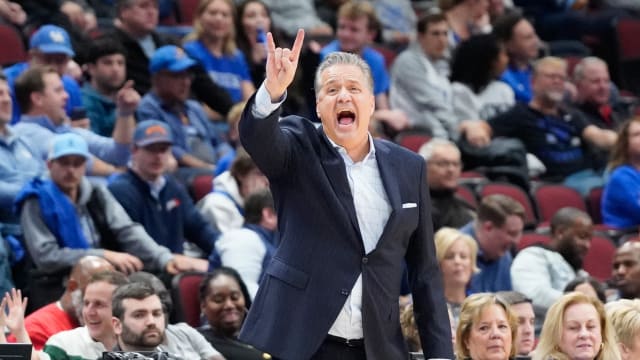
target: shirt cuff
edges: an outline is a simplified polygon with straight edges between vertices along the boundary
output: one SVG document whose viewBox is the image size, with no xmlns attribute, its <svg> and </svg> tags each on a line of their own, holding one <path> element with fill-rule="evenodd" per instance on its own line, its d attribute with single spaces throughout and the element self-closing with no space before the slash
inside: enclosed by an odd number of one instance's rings
<svg viewBox="0 0 640 360">
<path fill-rule="evenodd" d="M 281 106 L 281 104 L 285 101 L 287 94 L 286 92 L 276 103 L 272 102 L 269 94 L 265 87 L 264 81 L 258 89 L 255 97 L 254 104 L 251 110 L 254 117 L 259 118 L 265 118 L 268 116 Z"/>
</svg>

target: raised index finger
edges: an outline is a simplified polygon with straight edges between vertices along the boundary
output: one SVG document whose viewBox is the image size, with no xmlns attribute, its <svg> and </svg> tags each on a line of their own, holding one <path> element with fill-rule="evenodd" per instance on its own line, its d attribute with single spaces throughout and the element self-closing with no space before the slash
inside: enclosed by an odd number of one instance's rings
<svg viewBox="0 0 640 360">
<path fill-rule="evenodd" d="M 293 45 L 291 54 L 290 59 L 293 62 L 297 61 L 299 57 L 303 45 L 304 37 L 304 31 L 303 29 L 299 29 L 297 33 L 296 38 Z"/>
</svg>

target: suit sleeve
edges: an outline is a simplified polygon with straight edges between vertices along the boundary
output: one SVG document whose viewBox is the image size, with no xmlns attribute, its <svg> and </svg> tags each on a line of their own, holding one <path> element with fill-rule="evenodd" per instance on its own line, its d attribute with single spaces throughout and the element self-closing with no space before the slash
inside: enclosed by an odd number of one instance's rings
<svg viewBox="0 0 640 360">
<path fill-rule="evenodd" d="M 424 161 L 421 163 L 419 180 L 420 196 L 419 208 L 420 214 L 418 228 L 411 237 L 405 258 L 408 266 L 409 281 L 414 301 L 414 314 L 424 352 L 426 358 L 453 358 L 451 335 L 448 315 L 439 265 L 436 258 L 432 222 L 430 214 L 430 199 L 426 184 L 426 174 Z"/>
</svg>

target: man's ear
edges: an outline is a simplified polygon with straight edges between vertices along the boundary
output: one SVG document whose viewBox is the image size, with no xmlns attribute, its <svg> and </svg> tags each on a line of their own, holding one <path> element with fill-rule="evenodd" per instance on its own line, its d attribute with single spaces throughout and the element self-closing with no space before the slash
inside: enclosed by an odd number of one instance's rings
<svg viewBox="0 0 640 360">
<path fill-rule="evenodd" d="M 78 289 L 79 288 L 79 284 L 78 281 L 72 278 L 69 278 L 67 282 L 67 290 L 70 292 L 72 292 Z"/>
<path fill-rule="evenodd" d="M 119 336 L 122 332 L 122 324 L 120 320 L 117 317 L 113 316 L 112 317 L 112 325 L 115 335 Z"/>
<path fill-rule="evenodd" d="M 41 92 L 37 91 L 32 91 L 29 95 L 30 99 L 31 107 L 40 107 L 42 103 L 43 96 L 44 96 Z"/>
</svg>

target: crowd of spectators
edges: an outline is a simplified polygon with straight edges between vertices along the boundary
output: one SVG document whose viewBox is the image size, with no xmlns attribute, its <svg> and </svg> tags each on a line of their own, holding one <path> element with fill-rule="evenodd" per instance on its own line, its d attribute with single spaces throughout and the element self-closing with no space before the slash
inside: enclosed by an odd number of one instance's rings
<svg viewBox="0 0 640 360">
<path fill-rule="evenodd" d="M 185 14 L 179 0 L 68 0 L 22 1 L 0 0 L 0 25 L 14 28 L 28 51 L 23 62 L 4 64 L 0 76 L 0 293 L 7 292 L 0 305 L 0 342 L 32 342 L 34 359 L 95 359 L 105 351 L 161 351 L 191 359 L 269 359 L 270 355 L 237 340 L 242 323 L 279 246 L 278 210 L 267 178 L 239 143 L 237 126 L 244 106 L 264 80 L 268 32 L 279 46 L 288 46 L 300 27 L 307 34 L 298 71 L 283 107 L 283 115 L 298 114 L 316 120 L 316 65 L 333 51 L 357 53 L 371 68 L 375 105 L 369 133 L 398 143 L 404 134 L 420 134 L 426 138 L 415 151 L 425 159 L 432 219 L 436 254 L 441 270 L 456 355 L 459 359 L 636 359 L 640 354 L 640 247 L 636 239 L 640 222 L 640 112 L 636 112 L 637 96 L 618 85 L 615 20 L 639 17 L 640 9 L 634 1 L 410 0 L 199 0 L 193 14 Z M 509 180 L 528 194 L 541 184 L 561 184 L 585 198 L 595 190 L 601 191 L 602 222 L 584 209 L 563 206 L 546 224 L 531 224 L 521 201 L 504 194 L 478 196 L 483 183 Z M 175 323 L 171 294 L 165 289 L 175 275 L 195 271 L 207 274 L 200 285 L 201 327 L 196 330 L 185 323 Z M 609 279 L 595 279 L 584 267 L 594 234 L 608 238 L 616 247 Z M 409 291 L 402 291 L 398 306 L 410 350 L 420 351 Z M 212 190 L 200 199 L 191 191 L 195 178 L 209 177 Z M 522 234 L 534 230 L 549 240 L 520 248 Z M 460 186 L 472 189 L 474 202 L 459 196 Z"/>
</svg>

